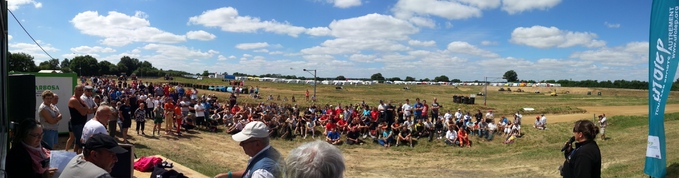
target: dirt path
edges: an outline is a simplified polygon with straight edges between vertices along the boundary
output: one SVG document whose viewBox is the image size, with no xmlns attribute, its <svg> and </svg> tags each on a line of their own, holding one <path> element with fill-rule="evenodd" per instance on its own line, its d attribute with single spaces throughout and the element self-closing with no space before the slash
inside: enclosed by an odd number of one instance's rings
<svg viewBox="0 0 679 178">
<path fill-rule="evenodd" d="M 586 113 L 573 114 L 553 115 L 549 115 L 548 118 L 549 122 L 569 122 L 578 120 L 583 119 L 592 119 L 595 115 L 606 114 L 607 117 L 621 115 L 648 115 L 648 105 L 640 105 L 638 106 L 592 106 L 578 107 L 587 111 Z M 672 113 L 679 112 L 679 104 L 671 104 L 666 106 L 665 113 Z"/>
</svg>

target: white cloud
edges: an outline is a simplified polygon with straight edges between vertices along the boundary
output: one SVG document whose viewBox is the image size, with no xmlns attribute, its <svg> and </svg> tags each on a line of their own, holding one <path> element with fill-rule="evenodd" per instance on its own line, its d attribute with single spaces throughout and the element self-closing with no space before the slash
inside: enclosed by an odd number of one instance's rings
<svg viewBox="0 0 679 178">
<path fill-rule="evenodd" d="M 500 6 L 500 0 L 481 1 L 465 0 L 461 0 L 465 3 L 455 0 L 450 1 L 428 0 L 399 0 L 392 9 L 396 17 L 404 19 L 408 19 L 414 16 L 429 16 L 431 15 L 445 18 L 451 20 L 465 19 L 475 17 L 480 17 L 482 13 L 480 8 L 490 8 Z"/>
<path fill-rule="evenodd" d="M 284 54 L 284 52 L 280 51 L 273 51 L 268 53 L 271 55 L 277 55 Z"/>
<path fill-rule="evenodd" d="M 242 43 L 235 46 L 237 48 L 243 50 L 248 50 L 262 48 L 268 47 L 270 45 L 266 42 L 260 42 L 256 43 Z"/>
<path fill-rule="evenodd" d="M 142 49 L 146 50 L 150 50 L 155 52 L 157 57 L 154 57 L 154 59 L 159 60 L 168 60 L 166 59 L 175 60 L 200 59 L 207 59 L 212 57 L 219 52 L 213 50 L 209 50 L 205 52 L 199 50 L 191 49 L 187 47 L 183 46 L 179 46 L 160 44 L 149 44 L 142 47 Z"/>
<path fill-rule="evenodd" d="M 374 55 L 356 54 L 354 54 L 349 57 L 349 60 L 359 62 L 365 62 L 367 63 L 374 62 L 374 59 L 377 57 Z"/>
<path fill-rule="evenodd" d="M 330 0 L 328 1 L 333 1 L 335 7 L 342 8 L 347 8 L 356 6 L 360 6 L 362 4 L 361 0 Z"/>
<path fill-rule="evenodd" d="M 494 46 L 500 44 L 496 41 L 489 41 L 485 40 L 481 42 L 481 45 L 488 46 Z"/>
<path fill-rule="evenodd" d="M 10 41 L 14 38 L 13 37 L 12 35 L 8 35 L 8 41 Z"/>
<path fill-rule="evenodd" d="M 520 13 L 525 11 L 529 11 L 534 9 L 545 10 L 552 8 L 559 4 L 562 0 L 502 0 L 502 10 L 508 12 L 509 14 L 513 14 Z"/>
<path fill-rule="evenodd" d="M 307 30 L 305 33 L 313 36 L 327 36 L 331 34 L 331 30 L 329 28 L 325 27 L 316 27 L 308 29 Z"/>
<path fill-rule="evenodd" d="M 9 43 L 8 46 L 8 51 L 14 53 L 18 53 L 20 52 L 28 54 L 34 57 L 36 64 L 40 62 L 37 61 L 43 62 L 42 61 L 48 60 L 51 58 L 40 49 L 40 47 L 33 43 Z M 42 47 L 43 49 L 49 53 L 52 52 L 57 52 L 60 50 L 50 45 L 52 44 L 45 44 L 38 40 L 38 42 Z M 59 58 L 54 54 L 49 54 L 53 57 Z"/>
<path fill-rule="evenodd" d="M 595 50 L 591 50 L 573 53 L 570 57 L 580 59 L 587 61 L 592 61 L 601 63 L 605 65 L 616 66 L 632 66 L 649 62 L 648 61 L 648 56 L 649 42 L 630 42 L 623 46 L 619 46 L 610 48 L 605 47 L 600 49 Z"/>
<path fill-rule="evenodd" d="M 107 16 L 100 15 L 95 11 L 86 11 L 77 14 L 70 22 L 82 33 L 85 34 L 104 38 L 101 42 L 102 44 L 112 46 L 124 46 L 136 42 L 169 43 L 177 43 L 186 41 L 185 36 L 172 34 L 150 26 L 150 22 L 146 19 L 147 15 L 142 12 L 136 12 L 134 16 L 129 16 L 125 14 L 113 11 L 108 12 Z"/>
<path fill-rule="evenodd" d="M 301 33 L 307 32 L 305 28 L 294 26 L 286 22 L 279 22 L 275 20 L 267 21 L 263 21 L 256 17 L 244 16 L 239 16 L 238 12 L 235 8 L 229 7 L 224 7 L 212 10 L 204 11 L 201 15 L 190 17 L 188 24 L 202 25 L 206 27 L 218 27 L 223 31 L 230 32 L 253 33 L 261 30 L 278 34 L 286 34 L 293 37 L 297 37 Z"/>
<path fill-rule="evenodd" d="M 36 8 L 40 8 L 42 7 L 42 3 L 34 0 L 8 0 L 7 3 L 8 9 L 12 11 L 14 11 L 20 8 L 20 6 L 24 5 L 31 4 Z"/>
<path fill-rule="evenodd" d="M 496 58 L 501 56 L 497 54 L 490 51 L 484 50 L 470 44 L 466 42 L 456 41 L 448 44 L 447 49 L 447 51 L 454 53 L 467 54 L 471 55 L 484 57 L 489 58 Z"/>
<path fill-rule="evenodd" d="M 574 32 L 562 30 L 555 27 L 534 26 L 530 27 L 519 27 L 513 30 L 510 41 L 514 43 L 540 48 L 550 48 L 554 47 L 563 48 L 572 47 L 577 45 L 591 48 L 596 47 L 601 47 L 605 46 L 606 42 L 601 40 L 596 40 L 597 36 L 596 34 L 588 32 Z"/>
<path fill-rule="evenodd" d="M 267 53 L 270 51 L 266 49 L 256 49 L 258 50 L 253 50 L 253 52 L 263 53 Z"/>
<path fill-rule="evenodd" d="M 242 57 L 248 58 L 253 56 L 249 54 L 248 54 L 243 54 Z"/>
<path fill-rule="evenodd" d="M 445 23 L 445 28 L 449 29 L 454 27 L 454 25 L 450 22 L 449 21 Z"/>
<path fill-rule="evenodd" d="M 202 30 L 198 30 L 200 31 L 190 31 L 186 33 L 187 38 L 189 39 L 193 39 L 197 40 L 206 41 L 212 40 L 216 38 L 216 35 L 210 33 Z"/>
<path fill-rule="evenodd" d="M 71 48 L 70 51 L 76 54 L 85 54 L 104 53 L 111 53 L 116 52 L 116 50 L 112 48 L 107 47 L 93 46 L 95 47 L 85 46 L 78 46 L 80 47 Z"/>
<path fill-rule="evenodd" d="M 230 59 L 228 58 L 223 55 L 219 55 L 218 57 L 218 61 L 224 61 Z"/>
<path fill-rule="evenodd" d="M 232 55 L 227 58 L 231 59 L 236 59 L 237 57 L 233 55 Z"/>
<path fill-rule="evenodd" d="M 327 40 L 319 46 L 303 49 L 300 51 L 305 54 L 347 54 L 358 53 L 365 50 L 382 51 L 403 51 L 411 49 L 406 46 L 400 44 L 393 41 L 376 39 L 362 40 L 358 39 L 338 38 L 339 39 Z"/>
<path fill-rule="evenodd" d="M 411 40 L 409 40 L 408 43 L 409 45 L 414 46 L 421 46 L 426 47 L 435 46 L 436 44 L 436 42 L 432 40 L 428 41 Z"/>
<path fill-rule="evenodd" d="M 604 22 L 604 25 L 609 28 L 618 28 L 622 25 L 613 23 L 605 22 Z"/>
<path fill-rule="evenodd" d="M 418 29 L 408 22 L 388 15 L 376 14 L 370 14 L 359 17 L 333 21 L 329 26 L 331 30 L 331 34 L 336 37 L 341 38 L 371 39 L 403 40 L 407 39 L 409 35 L 419 32 L 419 29 Z"/>
</svg>

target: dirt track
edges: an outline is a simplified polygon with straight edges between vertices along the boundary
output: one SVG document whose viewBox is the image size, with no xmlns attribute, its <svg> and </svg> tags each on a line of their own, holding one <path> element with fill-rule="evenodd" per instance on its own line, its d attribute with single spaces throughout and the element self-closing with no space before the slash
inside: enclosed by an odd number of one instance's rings
<svg viewBox="0 0 679 178">
<path fill-rule="evenodd" d="M 586 113 L 574 114 L 548 115 L 548 122 L 567 122 L 574 121 L 582 119 L 591 119 L 597 115 L 606 114 L 607 117 L 621 115 L 648 115 L 648 105 L 640 105 L 638 106 L 596 106 L 578 107 L 587 111 Z M 672 113 L 679 112 L 679 104 L 671 104 L 666 106 L 665 113 Z"/>
</svg>

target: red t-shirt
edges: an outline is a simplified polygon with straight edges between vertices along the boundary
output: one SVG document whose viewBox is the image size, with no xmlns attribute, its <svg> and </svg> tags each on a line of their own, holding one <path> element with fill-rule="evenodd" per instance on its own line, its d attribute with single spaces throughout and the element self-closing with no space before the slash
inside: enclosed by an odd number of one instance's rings
<svg viewBox="0 0 679 178">
<path fill-rule="evenodd" d="M 231 110 L 232 114 L 234 114 L 240 111 L 240 107 L 236 106 L 234 106 Z"/>
<path fill-rule="evenodd" d="M 336 124 L 332 122 L 328 122 L 326 125 L 326 132 L 328 131 L 332 131 L 333 129 L 337 127 L 337 126 Z"/>
<path fill-rule="evenodd" d="M 426 116 L 428 113 L 429 106 L 427 104 L 423 104 L 422 112 L 422 116 Z"/>
<path fill-rule="evenodd" d="M 375 122 L 377 121 L 379 116 L 379 112 L 377 111 L 371 111 L 371 113 L 370 113 L 373 120 Z"/>
</svg>

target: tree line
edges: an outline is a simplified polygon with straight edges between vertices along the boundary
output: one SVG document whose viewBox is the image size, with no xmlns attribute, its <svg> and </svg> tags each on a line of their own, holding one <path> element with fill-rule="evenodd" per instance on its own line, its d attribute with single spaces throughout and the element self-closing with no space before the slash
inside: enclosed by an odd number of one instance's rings
<svg viewBox="0 0 679 178">
<path fill-rule="evenodd" d="M 8 52 L 8 70 L 16 72 L 37 72 L 40 70 L 60 70 L 66 73 L 74 72 L 79 76 L 120 75 L 124 74 L 129 76 L 134 75 L 142 77 L 152 77 L 194 75 L 188 72 L 175 70 L 165 70 L 156 68 L 149 62 L 126 56 L 121 57 L 120 61 L 116 64 L 104 60 L 100 61 L 90 55 L 78 56 L 71 59 L 66 58 L 60 61 L 59 59 L 51 59 L 35 65 L 33 56 L 25 53 L 14 53 Z M 557 83 L 564 87 L 588 87 L 611 88 L 642 89 L 648 89 L 648 82 L 635 80 L 630 81 L 624 80 L 607 80 L 603 81 L 593 80 L 584 80 L 580 81 L 566 80 L 544 80 L 540 81 L 530 80 L 520 80 L 517 73 L 513 70 L 509 70 L 501 77 L 509 82 L 536 83 L 540 82 L 545 83 Z M 417 80 L 415 77 L 407 76 L 403 80 L 399 77 L 393 77 L 389 78 L 385 77 L 380 73 L 376 73 L 367 78 L 350 78 L 353 80 L 376 80 L 380 82 L 391 81 L 450 82 L 458 83 L 463 82 L 469 82 L 480 83 L 487 82 L 478 80 L 470 81 L 463 81 L 459 79 L 450 79 L 447 75 L 435 76 L 433 79 L 427 78 Z M 240 76 L 265 77 L 292 79 L 300 79 L 302 80 L 313 79 L 313 77 L 309 77 L 290 75 L 274 74 L 252 75 L 236 72 L 231 75 Z M 340 75 L 334 78 L 315 78 L 320 81 L 327 80 L 346 80 L 350 79 Z M 679 91 L 679 78 L 672 86 L 672 91 Z M 198 73 L 194 74 L 206 76 L 210 74 L 206 69 L 202 74 Z M 223 71 L 222 75 L 229 75 Z"/>
</svg>

